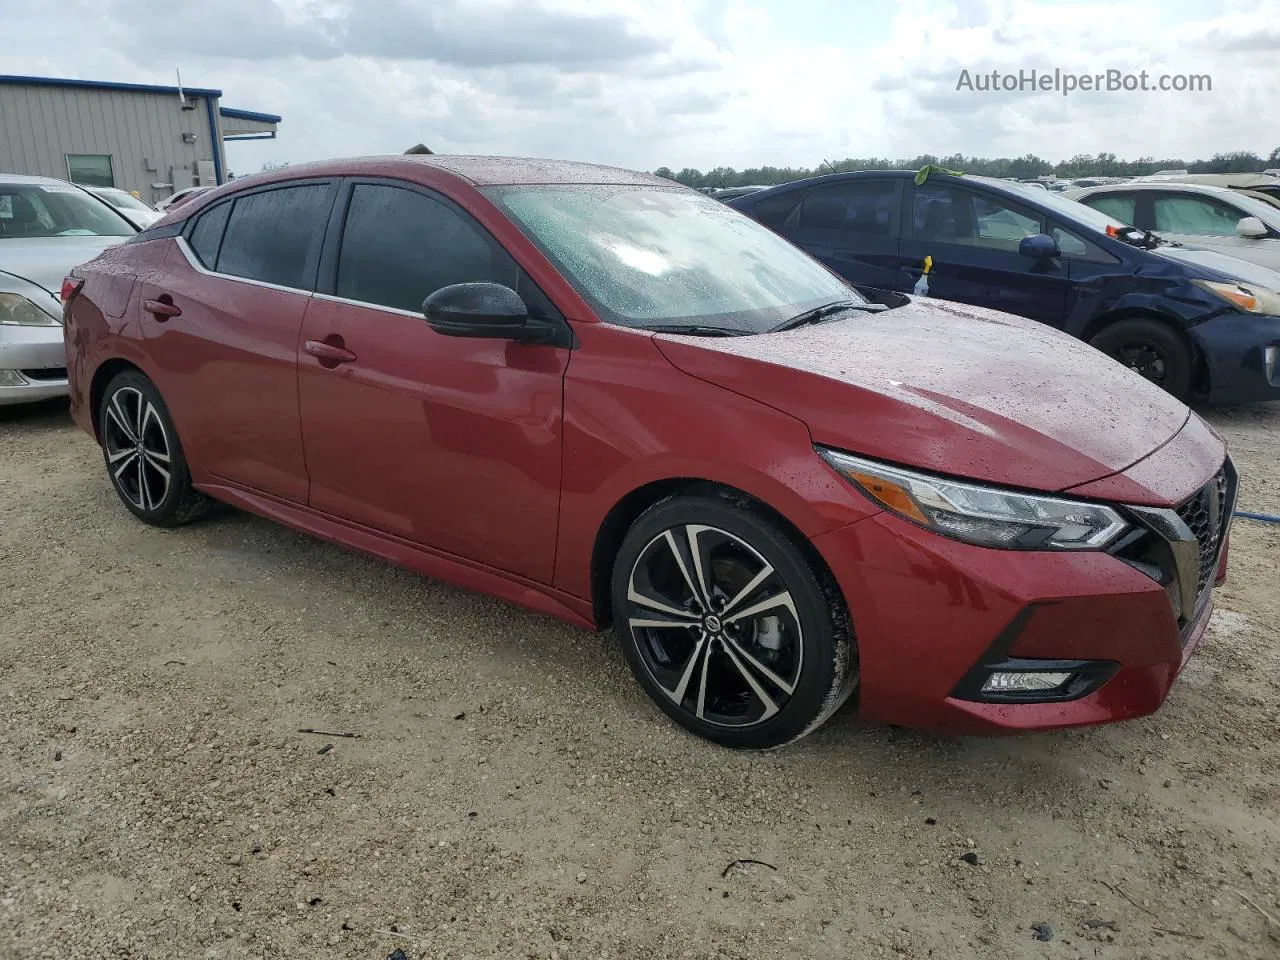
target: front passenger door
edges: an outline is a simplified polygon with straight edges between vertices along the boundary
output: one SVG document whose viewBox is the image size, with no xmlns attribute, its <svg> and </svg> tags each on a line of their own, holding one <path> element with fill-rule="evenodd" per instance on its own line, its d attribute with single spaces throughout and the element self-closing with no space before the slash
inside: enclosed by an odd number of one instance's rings
<svg viewBox="0 0 1280 960">
<path fill-rule="evenodd" d="M 941 178 L 913 187 L 909 233 L 901 242 L 901 268 L 896 289 L 910 293 L 921 274 L 926 255 L 933 261 L 928 284 L 928 295 L 1017 314 L 1056 326 L 1062 323 L 1069 283 L 1067 267 L 1060 258 L 1037 260 L 1018 253 L 1023 238 L 1046 232 L 1046 219 L 1041 213 L 994 193 L 977 190 Z"/>
<path fill-rule="evenodd" d="M 431 330 L 422 313 L 422 301 L 435 290 L 454 283 L 485 281 L 503 283 L 519 292 L 533 313 L 567 326 L 555 308 L 505 250 L 467 212 L 426 188 L 393 181 L 354 180 L 341 198 L 329 231 L 337 235 L 322 264 L 320 287 L 305 316 L 299 347 L 299 394 L 312 509 L 542 583 L 552 579 L 560 491 L 563 378 L 570 352 L 566 347 L 446 336 Z"/>
</svg>

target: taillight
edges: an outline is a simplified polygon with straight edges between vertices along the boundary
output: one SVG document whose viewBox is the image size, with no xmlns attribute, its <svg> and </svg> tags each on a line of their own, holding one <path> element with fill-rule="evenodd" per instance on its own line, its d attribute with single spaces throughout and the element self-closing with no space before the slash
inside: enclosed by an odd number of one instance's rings
<svg viewBox="0 0 1280 960">
<path fill-rule="evenodd" d="M 81 289 L 85 283 L 84 279 L 68 275 L 70 276 L 65 276 L 61 286 L 60 298 L 64 305 L 68 303 Z"/>
</svg>

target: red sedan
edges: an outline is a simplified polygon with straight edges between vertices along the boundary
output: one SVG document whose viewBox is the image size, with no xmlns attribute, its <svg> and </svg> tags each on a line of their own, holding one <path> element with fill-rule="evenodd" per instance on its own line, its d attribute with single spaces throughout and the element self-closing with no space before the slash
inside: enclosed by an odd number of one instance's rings
<svg viewBox="0 0 1280 960">
<path fill-rule="evenodd" d="M 1156 710 L 1203 633 L 1224 567 L 1237 479 L 1221 438 L 1177 400 L 1080 341 L 1027 320 L 974 308 L 855 289 L 787 242 L 724 204 L 664 180 L 612 168 L 559 162 L 431 156 L 331 161 L 252 177 L 193 201 L 77 270 L 63 287 L 73 416 L 101 444 L 109 477 L 125 506 L 148 524 L 181 525 L 219 501 L 594 630 L 613 626 L 639 683 L 668 715 L 695 733 L 734 747 L 780 746 L 816 728 L 851 696 L 869 719 L 977 734 L 1123 720 Z"/>
</svg>

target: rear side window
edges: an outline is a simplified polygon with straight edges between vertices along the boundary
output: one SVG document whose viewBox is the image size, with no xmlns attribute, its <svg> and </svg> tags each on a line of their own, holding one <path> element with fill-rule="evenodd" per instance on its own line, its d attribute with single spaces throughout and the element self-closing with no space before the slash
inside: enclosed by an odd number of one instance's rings
<svg viewBox="0 0 1280 960">
<path fill-rule="evenodd" d="M 815 187 L 807 193 L 799 214 L 799 227 L 832 229 L 879 236 L 890 236 L 894 234 L 898 200 L 898 183 L 893 180 L 855 180 Z"/>
<path fill-rule="evenodd" d="M 1125 224 L 1134 225 L 1136 221 L 1136 197 L 1131 194 L 1104 194 L 1087 198 L 1083 201 L 1089 206 Z"/>
<path fill-rule="evenodd" d="M 217 272 L 287 287 L 304 289 L 309 287 L 306 269 L 312 254 L 318 252 L 329 207 L 330 186 L 323 184 L 307 184 L 250 194 L 235 200 L 217 257 Z"/>
<path fill-rule="evenodd" d="M 386 185 L 358 184 L 353 187 L 338 260 L 335 294 L 343 298 L 419 313 L 425 298 L 440 287 L 462 282 L 496 282 L 517 290 L 533 308 L 528 289 L 521 289 L 518 266 L 482 228 L 447 204 L 414 191 Z"/>
<path fill-rule="evenodd" d="M 231 202 L 218 205 L 199 216 L 191 232 L 188 243 L 198 260 L 207 268 L 211 270 L 215 267 L 224 232 L 232 207 Z"/>
<path fill-rule="evenodd" d="M 783 225 L 795 208 L 804 191 L 794 190 L 779 195 L 763 198 L 754 204 L 752 211 L 754 219 L 767 226 L 774 227 Z"/>
</svg>

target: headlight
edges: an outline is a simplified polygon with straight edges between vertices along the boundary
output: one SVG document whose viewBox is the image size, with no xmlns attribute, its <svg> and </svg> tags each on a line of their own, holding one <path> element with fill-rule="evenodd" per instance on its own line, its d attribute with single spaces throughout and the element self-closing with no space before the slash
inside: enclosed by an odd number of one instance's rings
<svg viewBox="0 0 1280 960">
<path fill-rule="evenodd" d="M 839 473 L 877 503 L 901 517 L 950 538 L 986 547 L 1027 550 L 1075 550 L 1100 549 L 1114 540 L 1128 526 L 1115 510 L 1103 505 L 1016 492 L 917 473 L 819 447 L 819 452 Z"/>
<path fill-rule="evenodd" d="M 20 295 L 11 293 L 0 293 L 0 325 L 35 326 L 59 326 L 59 321 L 41 309 L 30 300 Z"/>
<path fill-rule="evenodd" d="M 1195 280 L 1197 285 L 1227 301 L 1242 310 L 1252 313 L 1275 315 L 1280 314 L 1280 293 L 1270 289 L 1245 282 Z"/>
</svg>

